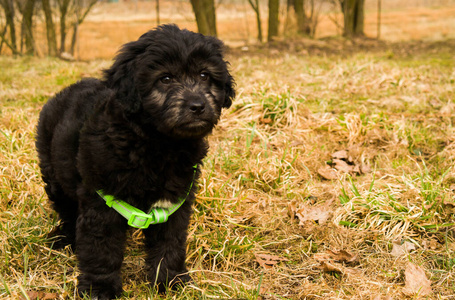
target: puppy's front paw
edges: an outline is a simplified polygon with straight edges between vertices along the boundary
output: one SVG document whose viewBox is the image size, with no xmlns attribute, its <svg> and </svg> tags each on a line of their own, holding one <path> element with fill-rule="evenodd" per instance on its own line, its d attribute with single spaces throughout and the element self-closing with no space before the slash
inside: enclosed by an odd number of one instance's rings
<svg viewBox="0 0 455 300">
<path fill-rule="evenodd" d="M 122 291 L 116 291 L 108 289 L 106 289 L 108 290 L 95 288 L 96 289 L 88 289 L 84 290 L 79 287 L 78 288 L 78 294 L 81 299 L 103 300 L 109 300 L 114 299 L 118 297 L 122 294 Z"/>
<path fill-rule="evenodd" d="M 184 286 L 186 284 L 191 282 L 193 280 L 187 272 L 186 273 L 180 274 L 174 277 L 174 278 L 170 283 L 170 285 L 171 289 L 175 289 L 180 286 Z"/>
<path fill-rule="evenodd" d="M 114 299 L 120 296 L 123 292 L 120 278 L 114 281 L 110 280 L 102 281 L 104 280 L 97 281 L 96 283 L 92 282 L 86 281 L 83 277 L 79 276 L 78 290 L 79 297 L 83 299 L 104 300 L 109 300 Z"/>
<path fill-rule="evenodd" d="M 174 290 L 192 281 L 192 279 L 186 270 L 182 271 L 176 271 L 169 270 L 165 273 L 158 274 L 154 273 L 150 275 L 149 280 L 150 278 L 152 288 L 154 288 L 160 293 L 165 293 L 168 288 Z"/>
<path fill-rule="evenodd" d="M 63 249 L 67 246 L 69 245 L 74 251 L 75 247 L 74 248 L 75 241 L 74 230 L 72 231 L 68 229 L 69 226 L 63 223 L 55 227 L 48 233 L 47 237 L 52 248 L 58 250 Z"/>
</svg>

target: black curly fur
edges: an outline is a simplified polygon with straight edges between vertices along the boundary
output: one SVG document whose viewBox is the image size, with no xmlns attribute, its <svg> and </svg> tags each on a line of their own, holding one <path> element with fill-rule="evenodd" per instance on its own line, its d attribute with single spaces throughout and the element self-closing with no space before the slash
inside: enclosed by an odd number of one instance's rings
<svg viewBox="0 0 455 300">
<path fill-rule="evenodd" d="M 36 145 L 46 192 L 61 220 L 60 229 L 64 236 L 59 242 L 59 246 L 70 244 L 75 247 L 79 265 L 78 292 L 100 299 L 110 299 L 122 294 L 121 269 L 128 222 L 114 210 L 108 207 L 95 191 L 99 189 L 126 201 L 144 211 L 148 211 L 153 204 L 164 199 L 176 203 L 181 196 L 185 196 L 193 178 L 193 164 L 201 165 L 209 147 L 205 138 L 217 123 L 222 109 L 229 107 L 235 95 L 232 78 L 222 55 L 223 45 L 218 39 L 180 29 L 174 25 L 165 25 L 146 33 L 137 40 L 124 45 L 111 68 L 105 70 L 103 79 L 85 79 L 68 87 L 48 101 L 41 112 L 38 125 Z M 184 204 L 164 224 L 154 225 L 144 231 L 149 280 L 162 289 L 172 283 L 183 283 L 190 280 L 185 265 L 187 230 L 197 185 L 194 184 Z"/>
</svg>

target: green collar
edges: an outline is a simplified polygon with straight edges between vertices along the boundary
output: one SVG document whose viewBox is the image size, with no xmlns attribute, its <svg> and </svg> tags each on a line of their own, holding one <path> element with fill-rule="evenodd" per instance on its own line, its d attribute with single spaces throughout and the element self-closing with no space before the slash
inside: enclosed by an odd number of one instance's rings
<svg viewBox="0 0 455 300">
<path fill-rule="evenodd" d="M 179 198 L 179 202 L 174 204 L 168 208 L 162 208 L 156 207 L 151 209 L 150 213 L 146 213 L 139 209 L 138 209 L 124 201 L 119 199 L 117 199 L 113 196 L 104 194 L 103 190 L 96 190 L 97 194 L 104 200 L 108 206 L 114 209 L 126 219 L 128 220 L 128 225 L 137 228 L 144 229 L 148 228 L 150 224 L 154 224 L 165 223 L 168 219 L 168 217 L 174 213 L 186 200 L 192 188 L 196 173 L 197 169 L 197 165 L 193 165 L 194 170 L 193 179 L 186 195 L 184 198 Z"/>
</svg>

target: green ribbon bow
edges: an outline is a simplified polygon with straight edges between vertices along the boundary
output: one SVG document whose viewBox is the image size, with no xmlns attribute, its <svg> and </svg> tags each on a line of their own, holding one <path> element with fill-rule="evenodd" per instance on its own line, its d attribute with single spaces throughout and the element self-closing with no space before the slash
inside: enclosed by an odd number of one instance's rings
<svg viewBox="0 0 455 300">
<path fill-rule="evenodd" d="M 187 194 L 184 198 L 179 198 L 179 201 L 168 208 L 164 208 L 156 207 L 151 209 L 150 213 L 146 213 L 139 209 L 122 200 L 118 199 L 111 195 L 107 195 L 101 190 L 96 191 L 99 196 L 104 199 L 107 205 L 115 210 L 126 219 L 128 220 L 128 225 L 137 228 L 141 229 L 145 229 L 149 227 L 149 225 L 164 223 L 167 221 L 170 215 L 177 211 L 186 200 L 192 188 L 195 176 L 197 169 L 197 165 L 193 165 L 194 170 L 193 179 L 189 188 Z"/>
</svg>

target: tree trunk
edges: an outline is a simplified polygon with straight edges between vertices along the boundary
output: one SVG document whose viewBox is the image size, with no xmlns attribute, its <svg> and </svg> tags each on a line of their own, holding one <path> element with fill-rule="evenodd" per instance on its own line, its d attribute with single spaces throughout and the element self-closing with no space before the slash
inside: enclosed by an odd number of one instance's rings
<svg viewBox="0 0 455 300">
<path fill-rule="evenodd" d="M 9 28 L 10 38 L 10 42 L 5 41 L 14 54 L 18 53 L 17 47 L 16 34 L 14 19 L 15 17 L 14 3 L 13 0 L 3 0 L 1 3 L 5 12 L 6 24 L 6 28 Z M 5 37 L 3 34 L 2 38 L 4 39 Z"/>
<path fill-rule="evenodd" d="M 278 35 L 279 19 L 279 0 L 269 0 L 269 9 L 268 30 L 268 41 L 272 41 L 274 37 Z"/>
<path fill-rule="evenodd" d="M 215 36 L 217 35 L 216 22 L 216 16 L 214 0 L 191 0 L 192 7 L 194 12 L 199 33 L 206 35 L 210 35 Z"/>
<path fill-rule="evenodd" d="M 365 0 L 343 0 L 341 4 L 342 4 L 342 9 L 344 17 L 344 35 L 348 37 L 359 36 L 364 36 L 364 4 Z"/>
<path fill-rule="evenodd" d="M 1 32 L 0 35 L 1 40 L 0 43 L 0 53 L 2 52 L 4 41 L 4 35 L 5 37 L 7 27 L 6 26 L 3 30 L 2 34 Z"/>
<path fill-rule="evenodd" d="M 25 54 L 29 55 L 33 55 L 35 52 L 34 40 L 33 35 L 33 17 L 35 2 L 35 0 L 27 0 L 24 6 L 22 13 L 23 17 L 22 21 L 21 34 L 25 42 Z"/>
<path fill-rule="evenodd" d="M 257 8 L 256 19 L 257 23 L 258 35 L 257 37 L 259 42 L 262 43 L 263 40 L 262 25 L 260 11 L 259 2 L 260 1 L 256 0 L 257 2 Z"/>
<path fill-rule="evenodd" d="M 289 11 L 291 7 L 294 8 L 295 11 L 295 4 L 296 0 L 287 0 L 287 11 Z"/>
<path fill-rule="evenodd" d="M 73 25 L 73 32 L 71 42 L 70 50 L 70 54 L 74 57 L 75 53 L 75 49 L 77 41 L 78 29 L 78 22 L 75 22 Z"/>
<path fill-rule="evenodd" d="M 297 22 L 297 30 L 298 34 L 305 35 L 311 35 L 310 21 L 306 13 L 305 6 L 305 1 L 307 0 L 295 0 L 295 4 L 294 5 Z"/>
<path fill-rule="evenodd" d="M 44 10 L 45 18 L 46 28 L 48 47 L 48 54 L 51 56 L 56 56 L 57 54 L 57 45 L 55 29 L 54 23 L 52 17 L 52 13 L 49 0 L 42 0 L 43 12 Z"/>
<path fill-rule="evenodd" d="M 66 51 L 66 44 L 65 46 L 67 32 L 66 23 L 66 19 L 68 12 L 70 1 L 71 0 L 59 0 L 58 2 L 60 14 L 60 48 L 59 52 L 60 54 Z"/>
<path fill-rule="evenodd" d="M 380 39 L 381 19 L 381 0 L 378 0 L 377 5 L 377 37 L 378 41 Z"/>
<path fill-rule="evenodd" d="M 204 35 L 208 35 L 210 31 L 206 15 L 204 13 L 204 9 L 202 6 L 202 0 L 191 0 L 192 7 L 194 12 L 198 29 L 198 32 L 204 34 Z"/>
<path fill-rule="evenodd" d="M 215 36 L 217 36 L 216 18 L 215 1 L 213 0 L 203 0 L 204 6 L 206 8 L 207 20 L 209 25 L 210 31 L 210 35 Z"/>
<path fill-rule="evenodd" d="M 161 25 L 160 24 L 160 4 L 159 0 L 156 0 L 156 18 L 157 26 Z"/>
</svg>

